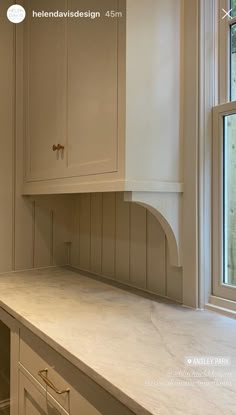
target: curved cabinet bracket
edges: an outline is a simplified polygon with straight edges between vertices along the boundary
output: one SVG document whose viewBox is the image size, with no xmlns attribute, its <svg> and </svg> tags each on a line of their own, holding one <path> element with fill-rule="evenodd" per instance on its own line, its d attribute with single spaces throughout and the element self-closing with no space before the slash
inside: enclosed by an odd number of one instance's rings
<svg viewBox="0 0 236 415">
<path fill-rule="evenodd" d="M 182 265 L 182 197 L 182 193 L 174 192 L 124 192 L 124 200 L 128 202 L 133 202 L 145 207 L 157 218 L 163 228 L 167 238 L 169 249 L 171 265 L 181 267 Z"/>
</svg>

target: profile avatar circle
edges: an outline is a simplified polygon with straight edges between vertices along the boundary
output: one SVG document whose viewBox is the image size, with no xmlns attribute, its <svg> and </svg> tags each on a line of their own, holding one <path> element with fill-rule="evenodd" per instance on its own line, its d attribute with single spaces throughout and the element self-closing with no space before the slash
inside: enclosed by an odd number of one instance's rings
<svg viewBox="0 0 236 415">
<path fill-rule="evenodd" d="M 7 17 L 9 21 L 16 24 L 20 23 L 24 20 L 26 16 L 26 12 L 24 8 L 21 5 L 15 4 L 11 6 L 10 6 L 7 11 Z"/>
</svg>

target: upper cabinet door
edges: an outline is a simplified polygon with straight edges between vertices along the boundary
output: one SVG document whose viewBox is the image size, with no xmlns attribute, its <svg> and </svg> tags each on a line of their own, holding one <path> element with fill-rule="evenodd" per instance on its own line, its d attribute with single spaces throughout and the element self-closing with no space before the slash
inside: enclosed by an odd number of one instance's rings
<svg viewBox="0 0 236 415">
<path fill-rule="evenodd" d="M 60 18 L 38 17 L 32 15 L 39 11 L 54 11 L 56 2 L 56 9 L 63 11 L 67 9 L 65 0 L 33 0 L 26 0 L 26 7 L 27 16 L 24 25 L 24 100 L 25 122 L 26 154 L 26 179 L 30 181 L 43 179 L 63 177 L 65 174 L 65 151 L 53 151 L 52 146 L 60 144 L 65 147 L 66 135 L 66 116 L 67 112 L 66 105 L 67 101 L 66 94 L 67 49 L 66 44 L 66 18 Z"/>
<path fill-rule="evenodd" d="M 25 24 L 24 51 L 24 98 L 26 149 L 26 181 L 33 181 L 96 174 L 117 171 L 118 105 L 118 18 L 114 17 L 118 9 L 118 0 L 39 0 L 26 0 L 27 15 Z M 63 17 L 45 16 L 45 12 L 64 13 Z M 53 151 L 53 146 L 59 144 L 65 149 Z"/>
<path fill-rule="evenodd" d="M 106 16 L 107 11 L 118 11 L 118 0 L 68 0 L 68 7 L 69 11 L 90 11 L 94 13 L 98 12 L 100 17 L 92 18 L 88 17 L 68 18 L 68 147 L 67 162 L 69 176 L 79 176 L 117 171 L 117 151 L 118 129 L 117 108 L 118 94 L 117 90 L 118 82 L 118 18 Z"/>
</svg>

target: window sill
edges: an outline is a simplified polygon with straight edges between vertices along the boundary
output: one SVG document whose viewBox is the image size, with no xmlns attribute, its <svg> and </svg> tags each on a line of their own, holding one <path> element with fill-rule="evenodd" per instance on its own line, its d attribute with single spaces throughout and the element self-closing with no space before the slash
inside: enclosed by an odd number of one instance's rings
<svg viewBox="0 0 236 415">
<path fill-rule="evenodd" d="M 206 304 L 205 308 L 211 311 L 214 311 L 232 318 L 236 319 L 236 302 L 224 298 L 218 297 L 211 295 L 209 299 L 209 303 Z"/>
</svg>

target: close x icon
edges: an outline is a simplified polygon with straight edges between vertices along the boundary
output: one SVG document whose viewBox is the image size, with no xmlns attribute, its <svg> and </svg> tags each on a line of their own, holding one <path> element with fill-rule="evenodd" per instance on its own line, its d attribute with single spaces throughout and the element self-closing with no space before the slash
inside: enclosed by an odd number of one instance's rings
<svg viewBox="0 0 236 415">
<path fill-rule="evenodd" d="M 225 14 L 222 16 L 222 20 L 226 18 L 226 17 L 232 19 L 231 13 L 233 9 L 232 8 L 228 11 L 227 11 L 223 8 L 222 7 L 222 12 Z"/>
</svg>

